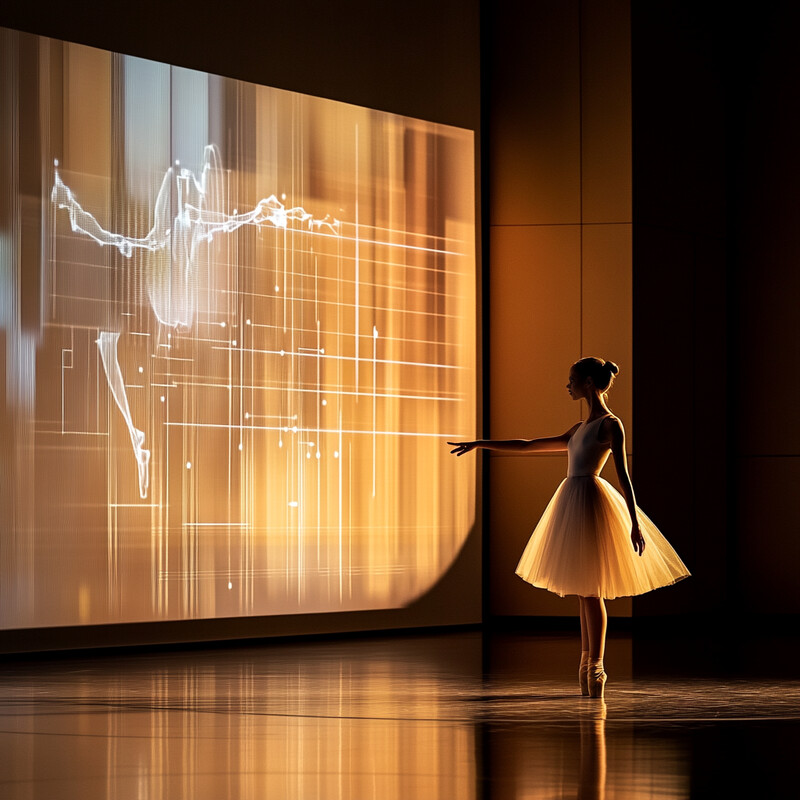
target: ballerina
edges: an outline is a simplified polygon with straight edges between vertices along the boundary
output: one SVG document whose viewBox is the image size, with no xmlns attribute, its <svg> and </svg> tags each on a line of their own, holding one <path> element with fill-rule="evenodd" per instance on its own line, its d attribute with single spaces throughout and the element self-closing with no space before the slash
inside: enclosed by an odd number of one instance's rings
<svg viewBox="0 0 800 800">
<path fill-rule="evenodd" d="M 602 698 L 607 677 L 603 664 L 607 625 L 606 599 L 637 595 L 674 583 L 691 574 L 661 532 L 637 505 L 627 466 L 624 425 L 607 407 L 607 394 L 619 369 L 615 363 L 588 356 L 572 364 L 567 389 L 573 400 L 585 399 L 590 409 L 586 419 L 559 436 L 550 438 L 448 442 L 458 457 L 478 448 L 531 453 L 568 451 L 568 471 L 545 510 L 520 558 L 515 572 L 524 580 L 562 596 L 577 595 L 579 599 L 582 649 L 579 680 L 582 695 Z M 612 453 L 622 494 L 598 475 Z"/>
</svg>

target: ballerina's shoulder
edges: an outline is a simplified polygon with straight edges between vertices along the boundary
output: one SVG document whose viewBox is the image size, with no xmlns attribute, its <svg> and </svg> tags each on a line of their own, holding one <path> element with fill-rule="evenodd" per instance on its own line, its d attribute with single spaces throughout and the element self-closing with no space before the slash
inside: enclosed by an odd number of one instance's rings
<svg viewBox="0 0 800 800">
<path fill-rule="evenodd" d="M 612 414 L 603 419 L 599 426 L 598 435 L 598 441 L 602 444 L 606 444 L 611 448 L 616 440 L 624 445 L 625 434 L 623 422 Z"/>
</svg>

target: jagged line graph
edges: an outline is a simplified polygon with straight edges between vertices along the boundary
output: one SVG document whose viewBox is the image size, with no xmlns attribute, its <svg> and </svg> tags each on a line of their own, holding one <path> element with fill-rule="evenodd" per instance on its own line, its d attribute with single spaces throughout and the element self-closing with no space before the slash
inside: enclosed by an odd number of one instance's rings
<svg viewBox="0 0 800 800">
<path fill-rule="evenodd" d="M 96 241 L 97 245 L 114 247 L 127 259 L 138 249 L 152 253 L 164 249 L 168 251 L 169 266 L 165 276 L 150 268 L 145 269 L 147 291 L 152 309 L 161 324 L 169 327 L 191 329 L 195 311 L 195 285 L 197 280 L 199 249 L 202 244 L 212 242 L 215 235 L 232 233 L 242 227 L 268 225 L 285 230 L 290 223 L 299 223 L 311 230 L 327 229 L 336 234 L 340 223 L 334 218 L 316 219 L 301 207 L 287 208 L 274 195 L 261 199 L 250 212 L 228 214 L 224 212 L 223 172 L 218 148 L 208 144 L 204 149 L 203 167 L 199 178 L 178 163 L 167 168 L 155 200 L 153 225 L 145 237 L 137 238 L 106 230 L 91 213 L 84 210 L 68 186 L 64 185 L 58 170 L 58 159 L 53 163 L 56 171 L 50 201 L 59 209 L 66 210 L 72 231 Z M 139 493 L 142 500 L 148 496 L 150 451 L 144 448 L 145 433 L 134 425 L 117 353 L 120 332 L 102 331 L 96 341 L 109 387 L 128 428 L 137 464 Z M 170 204 L 173 195 L 176 199 L 174 214 Z"/>
</svg>

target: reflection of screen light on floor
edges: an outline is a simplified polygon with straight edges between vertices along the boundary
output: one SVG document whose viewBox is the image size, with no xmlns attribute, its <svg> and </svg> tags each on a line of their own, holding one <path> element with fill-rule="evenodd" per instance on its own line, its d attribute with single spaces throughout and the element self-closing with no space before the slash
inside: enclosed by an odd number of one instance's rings
<svg viewBox="0 0 800 800">
<path fill-rule="evenodd" d="M 5 130 L 49 125 L 30 140 L 39 151 L 35 185 L 40 185 L 41 263 L 24 264 L 42 287 L 44 312 L 34 333 L 1 309 L 21 307 L 21 287 L 14 269 L 0 274 L 0 347 L 5 347 L 3 397 L 12 435 L 0 437 L 0 455 L 16 469 L 0 521 L 21 543 L 0 562 L 0 626 L 8 627 L 387 608 L 405 605 L 432 586 L 454 560 L 474 520 L 474 466 L 448 455 L 447 438 L 475 438 L 474 150 L 472 133 L 32 36 L 39 59 L 24 86 L 38 86 L 35 103 L 6 105 Z M 0 91 L 18 91 L 20 63 L 12 54 L 11 69 L 0 73 Z M 17 203 L 10 205 L 10 229 L 26 231 Z M 64 569 L 64 559 L 97 566 L 94 572 Z M 1 31 L 4 52 L 17 54 L 13 33 Z M 22 106 L 40 109 L 35 120 L 20 120 Z M 76 605 L 78 574 L 85 586 L 81 611 Z M 68 531 L 52 549 L 49 530 Z"/>
</svg>

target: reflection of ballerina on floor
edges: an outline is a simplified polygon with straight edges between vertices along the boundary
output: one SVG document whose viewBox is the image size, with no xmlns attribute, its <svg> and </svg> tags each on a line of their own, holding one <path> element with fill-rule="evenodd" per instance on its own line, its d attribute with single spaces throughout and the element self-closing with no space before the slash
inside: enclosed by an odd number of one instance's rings
<svg viewBox="0 0 800 800">
<path fill-rule="evenodd" d="M 208 252 L 203 249 L 219 233 L 230 233 L 245 225 L 287 228 L 290 224 L 304 226 L 308 231 L 326 228 L 333 233 L 338 232 L 339 222 L 333 218 L 316 219 L 301 207 L 287 208 L 273 195 L 259 201 L 250 212 L 227 214 L 220 156 L 216 146 L 209 145 L 204 148 L 204 162 L 200 177 L 176 164 L 167 169 L 156 198 L 153 225 L 145 237 L 137 238 L 111 232 L 103 228 L 92 214 L 84 210 L 59 175 L 57 161 L 51 200 L 58 208 L 67 210 L 72 231 L 90 238 L 102 246 L 112 246 L 129 259 L 137 249 L 151 253 L 145 268 L 144 282 L 150 304 L 159 322 L 173 328 L 191 329 L 194 318 L 201 262 Z M 148 493 L 150 452 L 143 448 L 145 433 L 134 426 L 117 353 L 119 332 L 101 331 L 97 342 L 109 386 L 128 427 L 137 463 L 140 496 L 145 499 Z"/>
<path fill-rule="evenodd" d="M 593 706 L 588 717 L 580 719 L 580 777 L 578 791 L 578 800 L 605 800 L 607 762 L 605 728 L 607 711 L 605 701 L 601 699 L 598 705 Z"/>
</svg>

